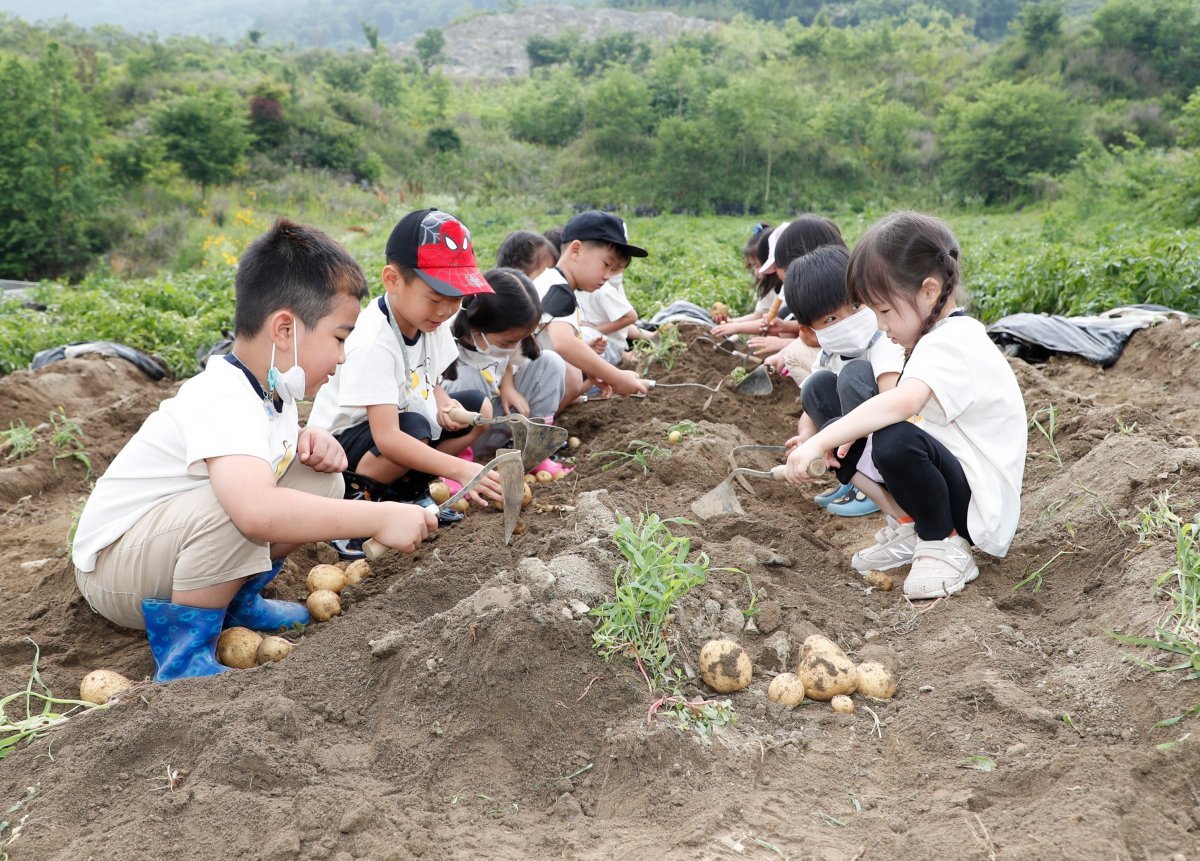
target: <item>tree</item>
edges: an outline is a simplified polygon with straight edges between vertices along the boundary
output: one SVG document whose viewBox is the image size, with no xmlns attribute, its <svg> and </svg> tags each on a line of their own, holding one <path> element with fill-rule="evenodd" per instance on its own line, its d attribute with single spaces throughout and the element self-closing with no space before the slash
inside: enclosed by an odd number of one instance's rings
<svg viewBox="0 0 1200 861">
<path fill-rule="evenodd" d="M 94 149 L 98 135 L 89 100 L 75 77 L 76 63 L 57 43 L 49 43 L 36 64 L 14 57 L 0 65 L 0 152 L 0 276 L 37 277 L 79 269 L 96 246 L 94 239 L 99 220 L 102 180 Z"/>
<path fill-rule="evenodd" d="M 378 53 L 379 49 L 380 30 L 378 26 L 371 25 L 365 22 L 361 22 L 361 26 L 363 34 L 370 48 L 372 53 Z"/>
<path fill-rule="evenodd" d="M 1012 83 L 1002 80 L 979 91 L 971 102 L 951 98 L 946 107 L 945 131 L 942 142 L 946 171 L 951 181 L 964 196 L 979 196 L 987 203 L 1005 202 L 1024 197 L 1032 190 L 1034 176 L 1039 173 L 1054 174 L 1066 169 L 1084 145 L 1078 111 L 1061 91 L 1039 82 Z"/>
<path fill-rule="evenodd" d="M 1016 22 L 1016 27 L 1022 43 L 1030 54 L 1040 54 L 1057 42 L 1061 36 L 1064 11 L 1063 0 L 1043 0 L 1043 2 L 1031 3 L 1022 8 Z"/>
<path fill-rule="evenodd" d="M 443 32 L 437 28 L 430 28 L 414 41 L 414 46 L 423 70 L 427 73 L 435 66 L 444 61 L 443 50 L 445 46 L 445 38 Z"/>
<path fill-rule="evenodd" d="M 228 95 L 220 91 L 184 96 L 161 111 L 153 121 L 154 132 L 162 139 L 169 159 L 177 163 L 185 176 L 199 184 L 203 196 L 210 184 L 231 180 L 248 149 L 250 138 L 246 128 L 246 116 L 241 106 Z"/>
</svg>

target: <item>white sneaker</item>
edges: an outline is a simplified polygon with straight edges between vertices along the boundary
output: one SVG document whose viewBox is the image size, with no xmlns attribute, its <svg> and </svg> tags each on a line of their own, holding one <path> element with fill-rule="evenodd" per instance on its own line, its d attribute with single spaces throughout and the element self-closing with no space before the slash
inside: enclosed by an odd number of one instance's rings
<svg viewBox="0 0 1200 861">
<path fill-rule="evenodd" d="M 942 540 L 916 542 L 911 568 L 904 584 L 904 594 L 910 599 L 932 599 L 955 594 L 962 591 L 967 584 L 978 577 L 979 571 L 968 543 L 963 537 L 955 535 Z"/>
<path fill-rule="evenodd" d="M 851 563 L 857 572 L 864 575 L 871 570 L 884 571 L 907 564 L 912 561 L 914 549 L 919 540 L 913 523 L 900 524 L 890 516 L 886 516 L 886 525 L 875 534 L 875 544 L 859 551 L 853 555 Z"/>
</svg>

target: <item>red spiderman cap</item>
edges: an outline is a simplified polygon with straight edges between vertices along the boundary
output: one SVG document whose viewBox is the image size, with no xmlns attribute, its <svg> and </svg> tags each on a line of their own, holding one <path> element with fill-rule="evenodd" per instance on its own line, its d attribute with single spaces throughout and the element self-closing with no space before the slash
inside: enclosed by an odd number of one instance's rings
<svg viewBox="0 0 1200 861">
<path fill-rule="evenodd" d="M 411 212 L 398 222 L 388 239 L 385 252 L 388 261 L 413 269 L 433 290 L 442 295 L 458 298 L 470 295 L 494 292 L 478 268 L 469 231 L 456 217 L 436 209 L 425 209 Z"/>
</svg>

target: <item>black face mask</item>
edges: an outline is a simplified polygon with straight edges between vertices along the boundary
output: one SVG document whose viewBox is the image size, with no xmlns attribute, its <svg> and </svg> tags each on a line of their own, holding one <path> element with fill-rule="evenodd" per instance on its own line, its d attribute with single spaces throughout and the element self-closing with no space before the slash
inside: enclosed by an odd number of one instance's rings
<svg viewBox="0 0 1200 861">
<path fill-rule="evenodd" d="M 550 287 L 541 301 L 542 309 L 553 318 L 567 317 L 577 310 L 577 302 L 574 292 L 568 285 L 560 283 Z"/>
</svg>

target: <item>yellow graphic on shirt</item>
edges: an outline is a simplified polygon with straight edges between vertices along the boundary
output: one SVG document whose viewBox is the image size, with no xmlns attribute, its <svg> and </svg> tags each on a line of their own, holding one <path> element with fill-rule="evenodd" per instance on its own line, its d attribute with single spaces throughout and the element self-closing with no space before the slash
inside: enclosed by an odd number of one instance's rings
<svg viewBox="0 0 1200 861">
<path fill-rule="evenodd" d="M 481 371 L 481 375 L 485 381 L 489 384 L 494 384 L 495 380 L 494 376 L 490 370 L 485 369 Z"/>
<path fill-rule="evenodd" d="M 284 474 L 295 456 L 295 452 L 289 441 L 283 441 L 284 453 L 274 471 L 274 480 L 277 482 Z"/>
<path fill-rule="evenodd" d="M 410 390 L 416 391 L 421 381 L 420 375 L 415 370 L 411 372 L 410 381 Z"/>
</svg>

